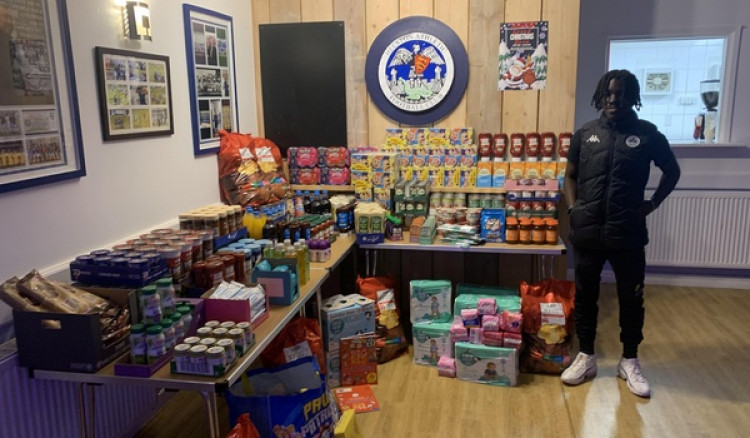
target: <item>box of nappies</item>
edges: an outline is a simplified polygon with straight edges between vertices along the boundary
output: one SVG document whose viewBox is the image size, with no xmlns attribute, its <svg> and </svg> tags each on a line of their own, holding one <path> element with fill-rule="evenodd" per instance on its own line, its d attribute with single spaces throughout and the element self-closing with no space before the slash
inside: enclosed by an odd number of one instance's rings
<svg viewBox="0 0 750 438">
<path fill-rule="evenodd" d="M 451 312 L 451 301 L 452 291 L 451 282 L 447 280 L 411 280 L 410 285 L 410 320 L 413 324 L 423 322 L 444 322 L 449 323 L 452 321 Z"/>
<path fill-rule="evenodd" d="M 441 356 L 453 357 L 453 344 L 450 340 L 450 323 L 417 323 L 412 326 L 413 340 L 414 363 L 424 365 L 437 366 L 438 361 Z"/>
<path fill-rule="evenodd" d="M 496 347 L 460 342 L 455 344 L 456 377 L 462 380 L 498 386 L 517 386 L 519 373 L 518 355 L 517 350 L 512 348 Z"/>
<path fill-rule="evenodd" d="M 358 294 L 344 295 L 339 294 L 324 301 L 322 308 L 322 329 L 325 352 L 339 351 L 339 342 L 342 338 L 359 334 L 374 333 L 375 329 L 375 312 L 374 301 Z"/>
</svg>

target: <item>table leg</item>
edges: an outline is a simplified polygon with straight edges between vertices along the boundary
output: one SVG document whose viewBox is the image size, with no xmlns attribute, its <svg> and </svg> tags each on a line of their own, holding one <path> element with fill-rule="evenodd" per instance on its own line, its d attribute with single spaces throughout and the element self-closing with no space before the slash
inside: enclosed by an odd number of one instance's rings
<svg viewBox="0 0 750 438">
<path fill-rule="evenodd" d="M 212 438 L 220 438 L 220 431 L 218 414 L 217 397 L 216 392 L 211 392 L 201 391 L 201 395 L 204 401 L 208 419 L 210 436 Z"/>
<path fill-rule="evenodd" d="M 322 294 L 321 289 L 322 288 L 318 287 L 315 292 L 316 302 L 316 313 L 317 319 L 319 323 L 319 327 L 323 327 L 322 320 Z"/>
<path fill-rule="evenodd" d="M 87 385 L 86 383 L 80 383 L 76 385 L 77 387 L 77 397 L 79 420 L 79 425 L 80 429 L 81 437 L 86 438 L 88 437 L 88 425 L 86 413 L 86 394 L 85 390 Z"/>
<path fill-rule="evenodd" d="M 96 434 L 96 426 L 95 395 L 95 385 L 87 384 L 88 388 L 88 401 L 90 404 L 88 423 L 89 423 L 89 437 L 94 438 Z"/>
</svg>

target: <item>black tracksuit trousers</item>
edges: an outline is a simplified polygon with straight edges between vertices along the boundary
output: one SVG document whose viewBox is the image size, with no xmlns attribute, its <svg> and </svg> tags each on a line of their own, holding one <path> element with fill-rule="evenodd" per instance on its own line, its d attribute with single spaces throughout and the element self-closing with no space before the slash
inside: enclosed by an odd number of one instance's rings
<svg viewBox="0 0 750 438">
<path fill-rule="evenodd" d="M 574 247 L 575 279 L 575 319 L 577 335 L 580 343 L 580 351 L 589 354 L 593 354 L 596 334 L 598 311 L 598 301 L 600 290 L 601 272 L 605 262 L 609 261 L 616 277 L 619 308 L 620 341 L 623 345 L 623 358 L 636 358 L 638 346 L 643 338 L 642 331 L 644 320 L 643 284 L 645 275 L 645 255 L 644 248 L 634 249 L 607 249 L 603 250 Z"/>
</svg>

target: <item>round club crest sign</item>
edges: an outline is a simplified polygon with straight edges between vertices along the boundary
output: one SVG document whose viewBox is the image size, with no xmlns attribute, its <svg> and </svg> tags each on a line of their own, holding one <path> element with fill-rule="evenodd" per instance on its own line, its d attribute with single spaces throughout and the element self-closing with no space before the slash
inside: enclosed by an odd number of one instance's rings
<svg viewBox="0 0 750 438">
<path fill-rule="evenodd" d="M 431 18 L 415 16 L 396 21 L 383 30 L 373 43 L 368 54 L 366 64 L 366 80 L 371 99 L 385 115 L 401 123 L 413 125 L 429 124 L 448 115 L 460 101 L 464 93 L 468 79 L 468 60 L 464 47 L 456 34 L 444 24 Z"/>
</svg>

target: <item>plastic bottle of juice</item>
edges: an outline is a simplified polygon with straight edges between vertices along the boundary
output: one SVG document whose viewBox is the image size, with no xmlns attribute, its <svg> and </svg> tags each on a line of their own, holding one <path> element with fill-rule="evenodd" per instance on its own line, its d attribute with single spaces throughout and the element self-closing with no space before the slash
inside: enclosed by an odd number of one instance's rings
<svg viewBox="0 0 750 438">
<path fill-rule="evenodd" d="M 304 258 L 303 261 L 304 270 L 306 279 L 310 279 L 310 249 L 307 245 L 305 239 L 301 239 L 299 243 L 302 249 Z"/>
<path fill-rule="evenodd" d="M 253 212 L 251 208 L 247 207 L 243 216 L 243 225 L 247 230 L 248 233 L 251 233 L 253 217 Z"/>
<path fill-rule="evenodd" d="M 304 252 L 304 248 L 301 246 L 301 242 L 297 241 L 294 245 L 295 256 L 297 260 L 297 269 L 300 285 L 303 285 L 307 283 L 307 277 L 305 272 L 304 261 L 305 256 Z"/>
<path fill-rule="evenodd" d="M 256 212 L 253 217 L 252 226 L 250 233 L 251 238 L 258 240 L 263 238 L 263 229 L 267 220 L 267 215 Z"/>
</svg>

